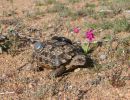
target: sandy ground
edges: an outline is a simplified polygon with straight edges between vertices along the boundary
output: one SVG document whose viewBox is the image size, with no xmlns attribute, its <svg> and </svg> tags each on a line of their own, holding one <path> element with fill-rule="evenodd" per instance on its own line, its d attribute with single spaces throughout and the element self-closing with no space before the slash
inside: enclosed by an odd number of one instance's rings
<svg viewBox="0 0 130 100">
<path fill-rule="evenodd" d="M 62 76 L 55 79 L 49 79 L 47 75 L 52 71 L 50 70 L 44 69 L 44 71 L 37 72 L 30 70 L 31 65 L 28 63 L 31 57 L 32 51 L 32 47 L 28 46 L 24 47 L 25 50 L 20 52 L 19 54 L 13 57 L 5 52 L 2 54 L 0 54 L 0 100 L 130 100 L 130 67 L 129 65 L 130 55 L 129 51 L 130 43 L 129 39 L 127 46 L 122 43 L 119 44 L 119 41 L 126 38 L 130 36 L 130 32 L 121 32 L 116 34 L 117 40 L 113 41 L 111 46 L 113 51 L 110 51 L 110 42 L 103 42 L 103 45 L 96 48 L 94 50 L 91 54 L 91 58 L 93 62 L 92 65 L 97 67 L 85 66 L 85 68 L 78 68 L 71 72 L 67 73 Z M 75 39 L 73 34 L 71 35 L 68 30 L 65 23 L 69 20 L 65 19 L 59 20 L 60 19 L 57 14 L 51 13 L 46 13 L 33 19 L 34 18 L 26 18 L 28 12 L 33 15 L 36 8 L 35 4 L 35 0 L 14 0 L 13 7 L 16 12 L 15 17 L 21 20 L 16 22 L 16 24 L 19 22 L 22 28 L 20 28 L 20 32 L 25 35 L 29 35 L 37 37 L 40 33 L 40 40 L 42 41 L 50 38 L 54 35 L 65 36 L 73 40 Z M 14 19 L 12 15 L 10 16 L 12 8 L 11 3 L 7 0 L 0 0 L 0 20 L 9 20 Z M 72 28 L 76 26 L 82 26 L 83 22 L 88 18 L 81 18 L 75 21 L 71 21 L 70 24 Z M 100 33 L 96 35 L 96 41 L 101 39 L 108 34 L 111 34 L 111 30 L 107 30 Z M 5 34 L 10 25 L 8 24 L 2 24 L 3 32 L 2 34 Z M 119 48 L 125 48 L 124 53 L 118 54 L 117 51 L 117 43 Z M 41 30 L 42 31 L 33 32 L 29 31 L 28 28 Z M 98 6 L 99 2 L 95 0 L 88 0 L 88 2 L 93 2 Z M 20 71 L 16 70 L 27 63 L 26 67 Z M 74 4 L 75 8 L 77 5 L 82 7 L 85 4 L 81 3 Z M 120 71 L 123 72 L 117 75 L 116 82 L 113 77 Z M 39 9 L 45 10 L 49 7 L 47 6 L 43 6 Z M 85 41 L 83 33 L 80 37 L 80 40 Z M 95 22 L 97 21 L 91 18 L 87 20 L 91 22 Z M 6 12 L 6 17 L 2 15 L 3 11 Z M 100 57 L 104 54 L 107 56 L 104 58 Z M 56 32 L 53 30 L 57 28 L 58 29 Z M 64 0 L 60 0 L 58 1 L 64 2 Z M 125 77 L 124 80 L 120 78 Z M 118 17 L 124 15 L 119 15 Z M 13 25 L 15 26 L 15 21 Z M 101 70 L 100 68 L 101 65 Z"/>
</svg>

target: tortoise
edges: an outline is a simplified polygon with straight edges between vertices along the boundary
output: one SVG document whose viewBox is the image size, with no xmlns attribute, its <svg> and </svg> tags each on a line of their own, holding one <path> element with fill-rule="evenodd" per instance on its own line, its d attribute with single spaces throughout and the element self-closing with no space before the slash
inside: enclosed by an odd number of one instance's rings
<svg viewBox="0 0 130 100">
<path fill-rule="evenodd" d="M 82 48 L 78 43 L 74 43 L 69 39 L 65 37 L 62 37 L 54 36 L 50 39 L 42 42 L 38 41 L 34 44 L 34 48 L 32 56 L 33 60 L 33 64 L 35 61 L 38 67 L 35 68 L 46 68 L 54 70 L 48 75 L 51 77 L 56 77 L 60 76 L 67 71 L 69 71 L 75 69 L 80 66 L 84 66 L 86 62 L 86 57 Z"/>
</svg>

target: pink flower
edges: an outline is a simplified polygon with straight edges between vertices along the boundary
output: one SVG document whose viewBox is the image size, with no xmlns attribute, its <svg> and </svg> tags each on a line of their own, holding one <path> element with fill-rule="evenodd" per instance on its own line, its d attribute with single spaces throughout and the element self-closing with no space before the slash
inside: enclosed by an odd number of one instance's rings
<svg viewBox="0 0 130 100">
<path fill-rule="evenodd" d="M 94 35 L 93 30 L 88 30 L 86 33 L 86 38 L 90 41 L 88 42 L 93 42 L 91 41 L 95 38 Z"/>
<path fill-rule="evenodd" d="M 73 31 L 75 33 L 79 33 L 80 29 L 77 27 L 78 28 L 74 28 Z"/>
</svg>

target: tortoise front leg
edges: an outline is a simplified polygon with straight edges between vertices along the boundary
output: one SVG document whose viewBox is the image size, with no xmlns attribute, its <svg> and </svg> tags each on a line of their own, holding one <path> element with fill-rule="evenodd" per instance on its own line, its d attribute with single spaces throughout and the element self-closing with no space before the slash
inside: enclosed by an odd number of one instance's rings
<svg viewBox="0 0 130 100">
<path fill-rule="evenodd" d="M 50 79 L 61 76 L 66 70 L 66 67 L 64 66 L 59 66 L 61 67 L 57 68 L 49 74 L 49 78 L 52 78 Z"/>
</svg>

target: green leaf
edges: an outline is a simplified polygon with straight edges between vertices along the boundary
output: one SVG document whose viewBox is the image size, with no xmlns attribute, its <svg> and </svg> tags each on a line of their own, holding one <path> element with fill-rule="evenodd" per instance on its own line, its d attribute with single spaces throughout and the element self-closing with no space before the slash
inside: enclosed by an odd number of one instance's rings
<svg viewBox="0 0 130 100">
<path fill-rule="evenodd" d="M 87 53 L 89 50 L 89 46 L 88 45 L 90 44 L 85 43 L 82 45 L 82 49 L 83 49 L 85 54 L 87 54 Z"/>
</svg>

